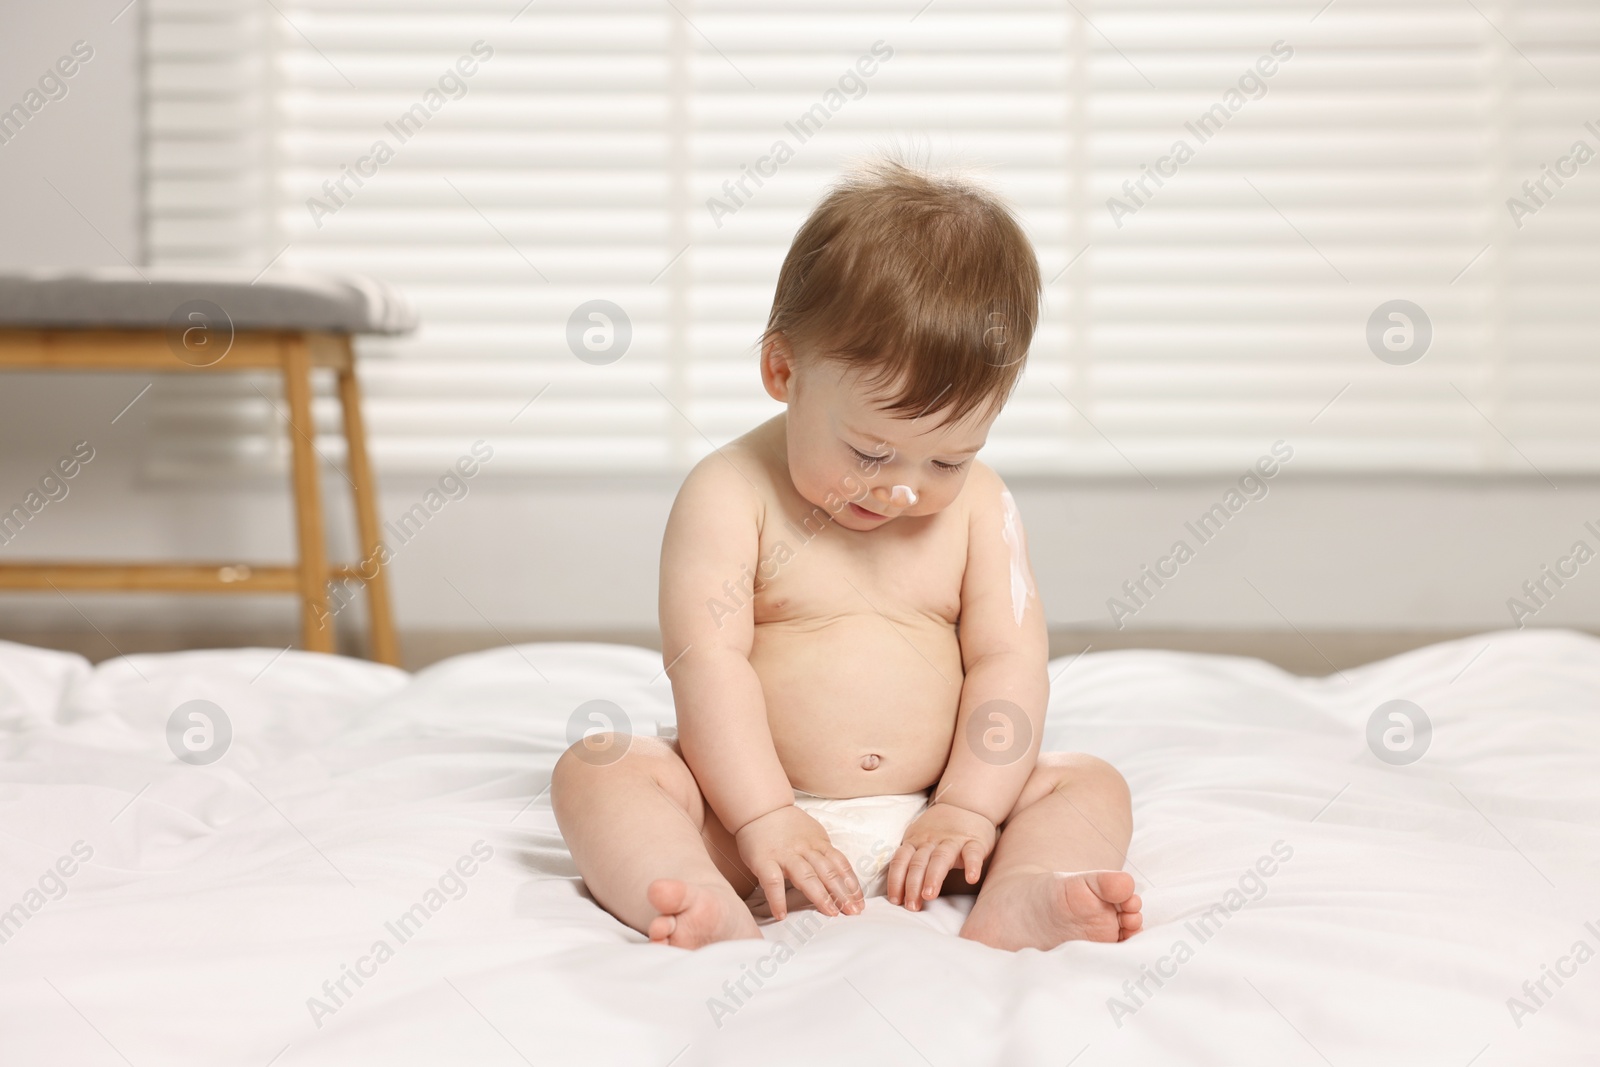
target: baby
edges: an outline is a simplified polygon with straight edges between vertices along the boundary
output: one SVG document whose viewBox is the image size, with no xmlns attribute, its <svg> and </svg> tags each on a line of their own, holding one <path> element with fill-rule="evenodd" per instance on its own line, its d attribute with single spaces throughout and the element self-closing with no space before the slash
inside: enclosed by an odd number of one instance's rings
<svg viewBox="0 0 1600 1067">
<path fill-rule="evenodd" d="M 1039 751 L 1048 692 L 1046 627 L 1015 502 L 998 475 L 974 458 L 1019 377 L 1037 318 L 1041 277 L 1031 245 L 1007 208 L 986 189 L 884 160 L 865 166 L 830 192 L 801 227 L 784 262 L 759 356 L 763 386 L 787 410 L 706 457 L 687 476 L 669 516 L 661 558 L 660 624 L 679 725 L 662 738 L 598 735 L 575 744 L 556 765 L 552 791 L 555 817 L 594 899 L 652 941 L 690 948 L 725 939 L 761 937 L 757 920 L 810 904 L 828 916 L 861 914 L 870 895 L 917 912 L 942 893 L 977 892 L 960 936 L 1008 950 L 1047 949 L 1069 939 L 1121 941 L 1141 928 L 1140 900 L 1122 866 L 1131 831 L 1130 793 L 1118 771 L 1094 756 Z"/>
</svg>

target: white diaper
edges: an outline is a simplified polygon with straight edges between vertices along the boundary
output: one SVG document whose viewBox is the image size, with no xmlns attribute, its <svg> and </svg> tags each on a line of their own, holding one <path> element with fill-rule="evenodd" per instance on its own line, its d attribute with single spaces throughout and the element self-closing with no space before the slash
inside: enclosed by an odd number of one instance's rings
<svg viewBox="0 0 1600 1067">
<path fill-rule="evenodd" d="M 827 832 L 832 843 L 850 862 L 866 897 L 886 895 L 887 868 L 908 827 L 928 806 L 930 791 L 893 795 L 878 795 L 853 798 L 829 798 L 794 790 L 794 804 L 819 822 Z M 758 918 L 771 917 L 764 892 L 758 884 L 745 900 Z M 812 906 L 798 889 L 791 887 L 786 891 L 789 910 Z M 671 739 L 678 735 L 675 725 L 658 726 L 658 736 Z"/>
<path fill-rule="evenodd" d="M 895 795 L 878 795 L 844 799 L 821 797 L 795 789 L 795 805 L 816 820 L 827 832 L 832 843 L 852 865 L 864 896 L 885 896 L 887 884 L 887 868 L 908 827 L 928 807 L 929 791 Z M 745 900 L 754 914 L 762 918 L 771 916 L 764 892 L 759 884 Z M 812 906 L 802 892 L 790 886 L 786 898 L 789 910 Z"/>
</svg>

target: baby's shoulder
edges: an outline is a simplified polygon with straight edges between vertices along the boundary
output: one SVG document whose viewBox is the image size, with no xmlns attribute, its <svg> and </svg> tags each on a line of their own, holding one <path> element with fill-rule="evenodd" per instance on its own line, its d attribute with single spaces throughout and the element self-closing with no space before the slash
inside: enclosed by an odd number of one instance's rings
<svg viewBox="0 0 1600 1067">
<path fill-rule="evenodd" d="M 725 444 L 703 457 L 692 467 L 678 490 L 675 508 L 715 509 L 725 517 L 746 513 L 759 520 L 772 494 L 773 479 L 769 443 L 763 439 L 764 426 L 757 428 Z"/>
<path fill-rule="evenodd" d="M 981 520 L 986 516 L 1002 516 L 1006 500 L 1010 495 L 1005 482 L 997 472 L 977 458 L 972 458 L 972 466 L 958 498 L 969 520 Z"/>
</svg>

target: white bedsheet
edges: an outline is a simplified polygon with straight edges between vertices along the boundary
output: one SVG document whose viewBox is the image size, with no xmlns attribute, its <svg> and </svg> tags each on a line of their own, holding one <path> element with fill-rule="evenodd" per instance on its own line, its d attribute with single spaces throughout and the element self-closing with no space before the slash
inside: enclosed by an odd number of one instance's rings
<svg viewBox="0 0 1600 1067">
<path fill-rule="evenodd" d="M 1595 1063 L 1600 1028 L 1600 961 L 1572 957 L 1575 942 L 1600 947 L 1600 641 L 1565 631 L 1493 634 L 1434 647 L 1318 681 L 1296 678 L 1255 660 L 1153 652 L 1094 653 L 1057 663 L 1046 746 L 1093 752 L 1115 762 L 1132 783 L 1137 826 L 1129 861 L 1146 904 L 1146 930 L 1126 944 L 1068 944 L 1048 953 L 1004 953 L 954 938 L 967 903 L 943 900 L 918 917 L 874 899 L 863 916 L 765 928 L 769 941 L 716 945 L 694 953 L 648 945 L 585 897 L 554 826 L 545 789 L 572 710 L 588 699 L 614 700 L 644 734 L 673 715 L 658 656 L 640 649 L 586 644 L 529 645 L 451 659 L 415 675 L 355 660 L 261 648 L 130 657 L 93 667 L 71 655 L 0 643 L 0 910 L 22 902 L 28 915 L 0 946 L 0 1065 L 627 1064 L 771 1063 L 888 1064 L 1466 1064 Z M 1435 724 L 1431 750 L 1412 766 L 1386 766 L 1366 749 L 1367 716 L 1391 698 L 1415 700 Z M 167 717 L 190 699 L 214 700 L 233 724 L 232 748 L 210 766 L 180 764 L 166 746 Z M 1201 940 L 1192 923 L 1242 879 L 1254 895 Z M 62 897 L 27 896 L 80 841 Z M 1293 854 L 1258 883 L 1245 874 L 1278 844 Z M 419 902 L 428 918 L 403 943 L 389 926 Z M 335 1002 L 325 989 L 358 964 L 370 974 Z M 745 998 L 726 987 L 754 969 L 769 976 Z M 1543 977 L 1548 994 L 1534 1003 L 1522 984 Z M 1574 972 L 1557 986 L 1544 966 Z"/>
</svg>

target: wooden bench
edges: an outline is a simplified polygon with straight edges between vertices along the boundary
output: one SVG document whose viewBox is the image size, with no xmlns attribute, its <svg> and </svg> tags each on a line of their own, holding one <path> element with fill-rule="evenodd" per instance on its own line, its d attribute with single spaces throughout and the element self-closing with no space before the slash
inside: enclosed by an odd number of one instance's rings
<svg viewBox="0 0 1600 1067">
<path fill-rule="evenodd" d="M 130 562 L 0 562 L 0 590 L 290 594 L 299 597 L 302 646 L 309 651 L 334 652 L 335 635 L 328 607 L 330 579 L 357 582 L 365 589 L 370 622 L 368 655 L 380 663 L 400 664 L 387 574 L 383 566 L 375 483 L 368 454 L 351 335 L 361 333 L 400 334 L 415 328 L 415 313 L 395 291 L 368 279 L 281 274 L 253 281 L 240 274 L 146 269 L 0 273 L 0 370 L 201 373 L 272 371 L 281 374 L 287 406 L 298 559 L 291 565 L 232 561 Z M 313 368 L 329 368 L 336 375 L 361 554 L 367 569 L 328 562 L 311 405 Z"/>
</svg>

